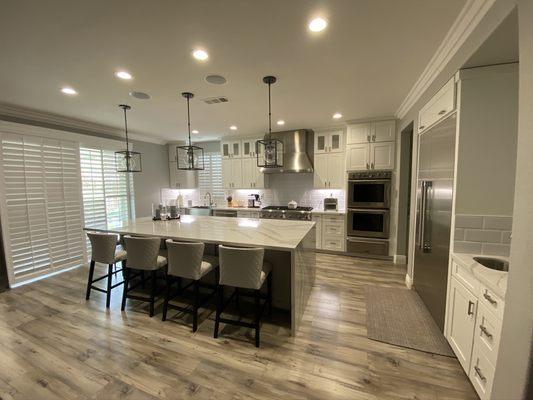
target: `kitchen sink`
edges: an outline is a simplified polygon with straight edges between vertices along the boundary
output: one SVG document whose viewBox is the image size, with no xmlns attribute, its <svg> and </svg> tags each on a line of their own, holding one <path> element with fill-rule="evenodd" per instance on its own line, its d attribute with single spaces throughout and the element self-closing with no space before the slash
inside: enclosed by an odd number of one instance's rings
<svg viewBox="0 0 533 400">
<path fill-rule="evenodd" d="M 209 209 L 212 207 L 208 206 L 193 206 L 190 208 L 203 209 Z"/>
<path fill-rule="evenodd" d="M 506 261 L 497 258 L 487 257 L 474 257 L 474 260 L 487 268 L 495 270 L 507 272 L 509 269 L 509 263 Z"/>
<path fill-rule="evenodd" d="M 211 216 L 212 214 L 212 207 L 208 206 L 193 206 L 189 209 L 189 213 L 190 215 L 203 216 Z"/>
</svg>

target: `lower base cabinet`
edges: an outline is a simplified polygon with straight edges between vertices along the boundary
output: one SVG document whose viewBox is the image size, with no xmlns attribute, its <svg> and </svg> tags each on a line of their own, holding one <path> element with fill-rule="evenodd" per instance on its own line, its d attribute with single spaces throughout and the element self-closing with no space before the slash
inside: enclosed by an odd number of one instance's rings
<svg viewBox="0 0 533 400">
<path fill-rule="evenodd" d="M 503 315 L 504 301 L 479 281 L 464 267 L 452 260 L 452 273 L 448 301 L 446 338 L 472 383 L 481 400 L 493 400 L 491 394 L 500 338 Z"/>
<path fill-rule="evenodd" d="M 345 252 L 345 235 L 344 233 L 345 219 L 344 215 L 334 214 L 336 215 L 325 215 L 313 215 L 312 219 L 316 224 L 316 249 L 321 250 L 334 251 Z"/>
</svg>

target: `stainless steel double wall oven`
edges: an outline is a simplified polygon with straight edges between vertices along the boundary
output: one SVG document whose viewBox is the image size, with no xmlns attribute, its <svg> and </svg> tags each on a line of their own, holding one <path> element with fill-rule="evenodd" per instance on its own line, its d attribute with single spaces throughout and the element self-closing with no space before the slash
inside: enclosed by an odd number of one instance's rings
<svg viewBox="0 0 533 400">
<path fill-rule="evenodd" d="M 389 241 L 391 190 L 391 171 L 363 171 L 361 172 L 349 172 L 348 177 L 347 238 L 346 249 L 348 253 L 381 256 L 388 256 Z"/>
</svg>

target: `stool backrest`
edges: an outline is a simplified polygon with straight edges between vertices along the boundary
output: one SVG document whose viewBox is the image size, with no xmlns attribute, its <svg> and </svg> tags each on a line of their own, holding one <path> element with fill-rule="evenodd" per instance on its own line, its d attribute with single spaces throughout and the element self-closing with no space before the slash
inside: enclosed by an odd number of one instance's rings
<svg viewBox="0 0 533 400">
<path fill-rule="evenodd" d="M 116 246 L 117 246 L 117 235 L 113 234 L 94 232 L 87 232 L 91 245 L 91 260 L 97 262 L 106 264 L 110 264 L 114 263 Z"/>
<path fill-rule="evenodd" d="M 201 268 L 205 245 L 204 243 L 186 242 L 177 242 L 167 238 L 166 243 L 168 254 L 167 260 L 168 262 L 168 273 L 171 275 L 189 279 L 199 280 L 201 276 Z"/>
<path fill-rule="evenodd" d="M 127 251 L 128 252 L 127 267 L 135 269 L 146 270 L 152 270 L 156 269 L 160 246 L 161 242 L 161 238 L 143 237 L 137 237 L 125 236 L 124 238 Z"/>
<path fill-rule="evenodd" d="M 220 284 L 225 285 L 243 288 L 257 289 L 260 285 L 261 279 L 261 273 L 263 266 L 264 252 L 264 248 L 238 248 L 219 245 L 219 252 Z"/>
</svg>

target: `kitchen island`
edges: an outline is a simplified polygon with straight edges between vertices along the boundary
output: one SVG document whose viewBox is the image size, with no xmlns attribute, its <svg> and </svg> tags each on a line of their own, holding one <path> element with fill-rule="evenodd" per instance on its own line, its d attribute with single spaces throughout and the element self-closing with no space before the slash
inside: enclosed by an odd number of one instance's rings
<svg viewBox="0 0 533 400">
<path fill-rule="evenodd" d="M 261 247 L 265 249 L 265 258 L 273 264 L 273 303 L 275 307 L 291 311 L 291 334 L 295 334 L 302 319 L 315 279 L 315 222 L 299 221 L 201 216 L 182 215 L 180 220 L 154 221 L 150 218 L 141 218 L 119 226 L 96 225 L 85 225 L 85 230 L 115 233 L 122 235 L 149 236 L 189 241 L 200 241 L 207 244 L 250 247 Z"/>
</svg>

